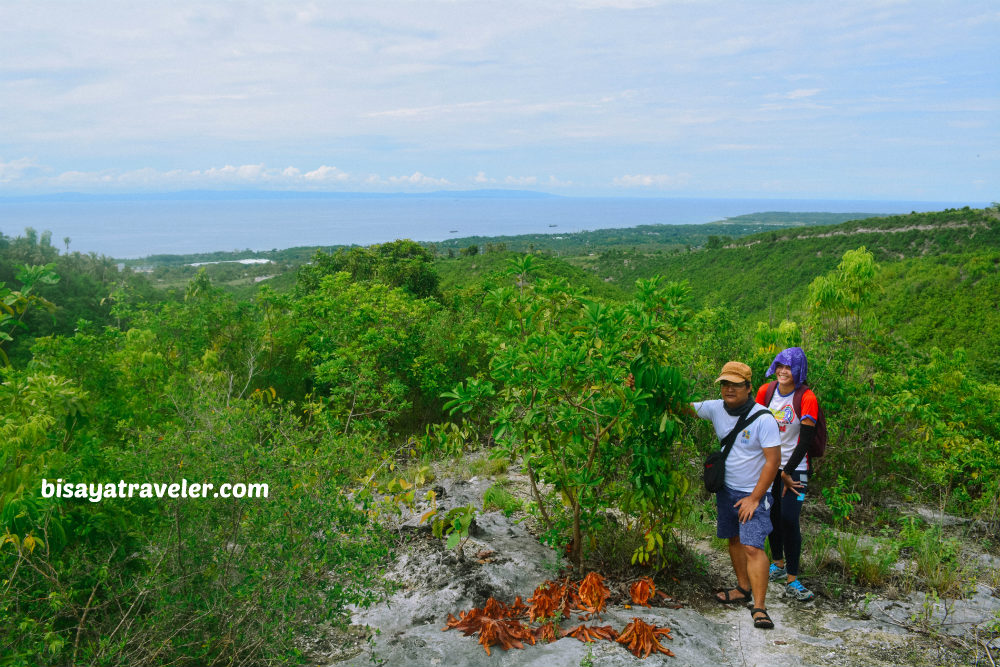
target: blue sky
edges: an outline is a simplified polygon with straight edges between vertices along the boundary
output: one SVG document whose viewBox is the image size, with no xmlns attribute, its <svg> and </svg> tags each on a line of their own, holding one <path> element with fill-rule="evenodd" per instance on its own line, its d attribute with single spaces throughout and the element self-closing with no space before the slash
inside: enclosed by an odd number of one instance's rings
<svg viewBox="0 0 1000 667">
<path fill-rule="evenodd" d="M 992 1 L 727 2 L 615 0 L 503 1 L 201 2 L 0 1 L 0 197 L 47 192 L 132 192 L 236 188 L 370 192 L 489 188 L 528 189 L 567 195 L 883 199 L 986 202 L 1000 198 L 1000 5 Z"/>
</svg>

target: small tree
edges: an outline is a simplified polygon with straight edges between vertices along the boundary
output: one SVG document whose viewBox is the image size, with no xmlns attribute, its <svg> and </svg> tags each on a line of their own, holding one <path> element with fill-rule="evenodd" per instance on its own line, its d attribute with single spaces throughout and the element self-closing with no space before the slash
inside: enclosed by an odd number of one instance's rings
<svg viewBox="0 0 1000 667">
<path fill-rule="evenodd" d="M 29 266 L 24 265 L 19 267 L 16 277 L 23 284 L 20 290 L 12 290 L 0 282 L 0 359 L 5 365 L 10 366 L 10 360 L 2 347 L 3 343 L 12 342 L 14 330 L 18 328 L 26 328 L 24 318 L 29 309 L 41 307 L 52 312 L 56 306 L 46 299 L 34 293 L 36 286 L 53 285 L 60 280 L 53 270 L 54 264 Z"/>
<path fill-rule="evenodd" d="M 490 375 L 495 386 L 471 380 L 448 394 L 447 409 L 468 412 L 488 398 L 497 400 L 498 407 L 492 421 L 500 454 L 523 461 L 540 513 L 552 533 L 569 532 L 570 557 L 577 571 L 581 570 L 583 538 L 598 531 L 604 509 L 627 506 L 641 513 L 648 532 L 673 518 L 673 509 L 688 488 L 682 475 L 670 473 L 670 445 L 676 432 L 675 409 L 687 393 L 679 372 L 667 366 L 670 341 L 687 316 L 682 304 L 687 289 L 658 281 L 640 281 L 637 300 L 619 307 L 587 299 L 560 279 L 530 283 L 531 256 L 513 260 L 511 275 L 517 284 L 490 292 L 487 303 L 500 332 L 494 349 Z M 551 484 L 565 503 L 568 516 L 562 521 L 551 518 L 538 488 L 539 481 Z M 654 537 L 651 551 L 663 544 Z"/>
<path fill-rule="evenodd" d="M 871 252 L 862 246 L 854 250 L 846 251 L 836 269 L 813 280 L 809 287 L 809 306 L 815 321 L 830 334 L 836 335 L 843 332 L 853 332 L 860 334 L 864 328 L 865 322 L 866 308 L 874 299 L 877 288 L 876 276 L 879 268 Z"/>
</svg>

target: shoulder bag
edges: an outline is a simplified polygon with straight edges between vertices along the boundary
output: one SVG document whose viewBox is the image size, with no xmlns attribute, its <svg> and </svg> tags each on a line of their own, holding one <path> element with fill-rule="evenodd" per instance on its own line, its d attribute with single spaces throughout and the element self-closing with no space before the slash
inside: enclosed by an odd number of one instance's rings
<svg viewBox="0 0 1000 667">
<path fill-rule="evenodd" d="M 713 494 L 719 491 L 724 487 L 725 473 L 725 463 L 734 444 L 737 434 L 763 414 L 770 414 L 765 408 L 755 411 L 748 415 L 740 418 L 734 428 L 720 441 L 721 449 L 710 454 L 704 462 L 703 479 L 706 491 Z"/>
</svg>

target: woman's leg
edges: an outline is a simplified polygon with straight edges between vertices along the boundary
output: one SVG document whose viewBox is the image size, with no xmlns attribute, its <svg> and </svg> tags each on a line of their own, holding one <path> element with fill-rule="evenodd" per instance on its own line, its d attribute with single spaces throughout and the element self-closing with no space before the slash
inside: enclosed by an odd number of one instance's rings
<svg viewBox="0 0 1000 667">
<path fill-rule="evenodd" d="M 802 487 L 797 494 L 790 492 L 785 495 L 781 508 L 780 521 L 782 532 L 783 553 L 785 557 L 785 566 L 788 576 L 788 582 L 794 581 L 799 574 L 802 542 L 800 522 L 801 509 L 804 503 L 806 488 Z M 793 479 L 806 483 L 807 475 L 806 471 L 794 471 L 792 475 Z"/>
<path fill-rule="evenodd" d="M 770 547 L 772 562 L 780 567 L 784 565 L 784 557 L 782 515 L 782 487 L 781 472 L 780 469 L 772 488 L 772 493 L 773 503 L 770 512 L 772 527 L 772 531 L 768 537 L 768 543 Z"/>
</svg>

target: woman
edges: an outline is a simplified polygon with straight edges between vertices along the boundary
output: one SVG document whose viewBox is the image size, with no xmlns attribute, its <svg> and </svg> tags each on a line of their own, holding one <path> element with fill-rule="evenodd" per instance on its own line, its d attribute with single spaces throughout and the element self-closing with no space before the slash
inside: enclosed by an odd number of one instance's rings
<svg viewBox="0 0 1000 667">
<path fill-rule="evenodd" d="M 809 458 L 807 453 L 816 435 L 819 408 L 816 396 L 806 384 L 807 372 L 807 361 L 804 351 L 798 347 L 791 347 L 781 351 L 775 358 L 765 376 L 775 375 L 776 381 L 760 386 L 755 401 L 768 408 L 777 419 L 781 440 L 781 466 L 772 487 L 773 505 L 770 512 L 773 532 L 768 537 L 772 558 L 768 575 L 772 581 L 785 580 L 786 596 L 802 601 L 812 600 L 815 596 L 798 579 L 802 542 L 800 524 L 800 515 L 808 484 Z"/>
</svg>

